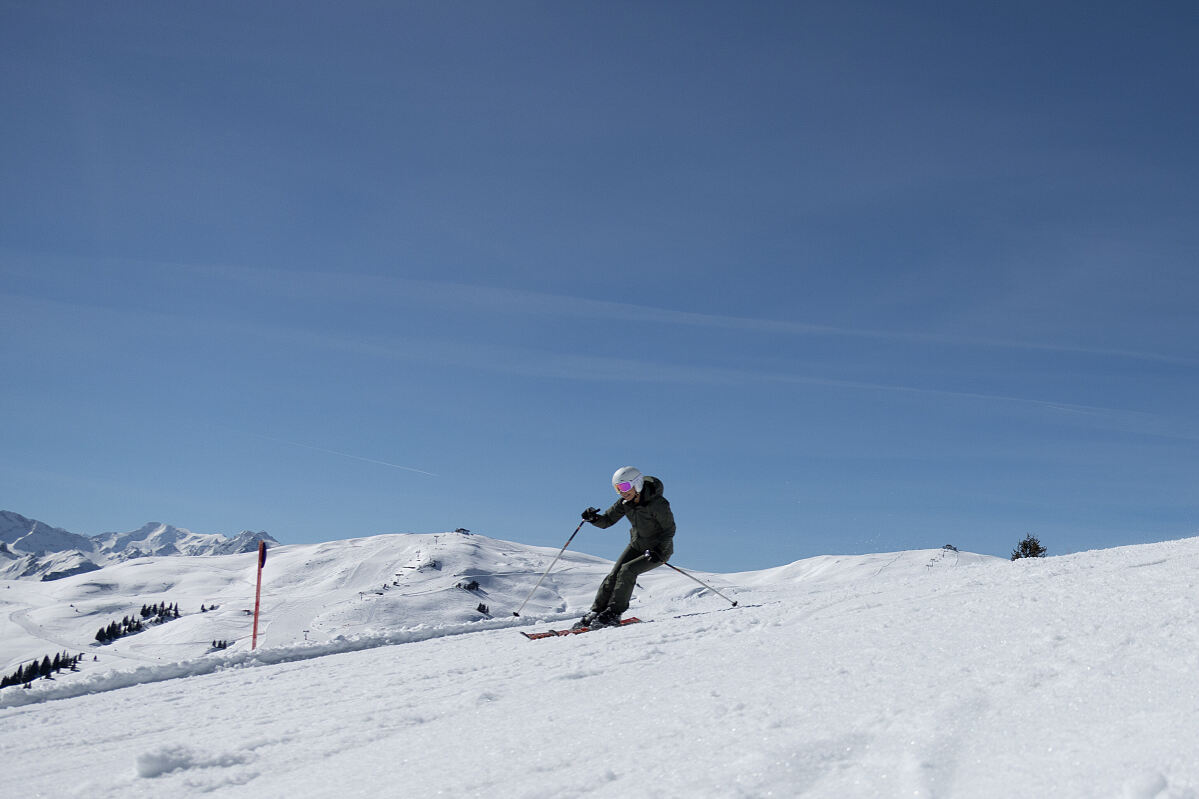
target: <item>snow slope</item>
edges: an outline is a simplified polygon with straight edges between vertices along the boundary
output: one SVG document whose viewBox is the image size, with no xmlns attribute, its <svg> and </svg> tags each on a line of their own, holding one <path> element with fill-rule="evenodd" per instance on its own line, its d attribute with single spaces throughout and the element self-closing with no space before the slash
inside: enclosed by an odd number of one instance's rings
<svg viewBox="0 0 1199 799">
<path fill-rule="evenodd" d="M 425 535 L 387 535 L 309 545 L 271 547 L 264 575 L 262 621 L 259 633 L 259 647 L 291 647 L 323 653 L 345 645 L 346 637 L 371 638 L 417 627 L 471 631 L 490 618 L 476 609 L 481 604 L 491 607 L 508 625 L 525 623 L 510 617 L 558 551 L 465 534 L 448 533 Z M 249 650 L 257 557 L 255 553 L 207 557 L 142 557 L 52 582 L 0 581 L 0 670 L 7 674 L 29 658 L 62 650 L 94 654 L 115 668 L 204 656 L 214 639 L 233 641 L 228 653 Z M 599 558 L 567 551 L 526 609 L 547 618 L 564 618 L 567 607 L 587 605 L 609 563 Z M 98 628 L 138 611 L 142 605 L 162 603 L 179 604 L 183 618 L 99 648 L 93 639 Z M 303 646 L 334 640 L 340 642 L 330 647 Z M 467 591 L 456 586 L 476 582 L 479 588 Z M 217 610 L 200 613 L 201 606 Z"/>
<path fill-rule="evenodd" d="M 700 576 L 740 601 L 738 609 L 664 568 L 645 575 L 631 611 L 652 623 L 531 642 L 516 632 L 580 613 L 607 563 L 568 552 L 520 620 L 509 616 L 556 552 L 479 537 L 447 536 L 391 536 L 271 550 L 263 604 L 270 608 L 263 646 L 251 654 L 242 640 L 225 652 L 195 655 L 191 649 L 218 629 L 244 633 L 254 571 L 246 556 L 187 559 L 188 573 L 176 573 L 180 559 L 144 559 L 51 583 L 3 582 L 4 656 L 10 631 L 32 643 L 68 640 L 94 626 L 99 608 L 174 596 L 181 604 L 218 601 L 217 615 L 196 613 L 108 647 L 92 647 L 102 660 L 66 678 L 0 691 L 0 790 L 6 795 L 85 795 L 95 797 L 218 796 L 757 797 L 1112 797 L 1174 799 L 1199 796 L 1199 612 L 1195 607 L 1199 539 L 1014 562 L 942 550 L 814 559 L 760 572 Z M 481 594 L 453 587 L 473 572 Z M 480 600 L 492 607 L 492 620 L 474 610 Z"/>
</svg>

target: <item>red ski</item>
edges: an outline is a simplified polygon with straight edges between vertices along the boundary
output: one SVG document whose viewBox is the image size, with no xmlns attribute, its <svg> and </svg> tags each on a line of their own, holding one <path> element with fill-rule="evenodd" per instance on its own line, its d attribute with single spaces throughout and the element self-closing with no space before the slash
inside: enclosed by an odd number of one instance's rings
<svg viewBox="0 0 1199 799">
<path fill-rule="evenodd" d="M 583 627 L 575 629 L 554 630 L 532 633 L 522 631 L 522 635 L 531 640 L 553 637 L 565 636 L 589 632 L 593 630 L 606 629 L 602 627 L 597 628 Z M 634 616 L 620 620 L 619 626 L 623 626 L 642 621 Z"/>
</svg>

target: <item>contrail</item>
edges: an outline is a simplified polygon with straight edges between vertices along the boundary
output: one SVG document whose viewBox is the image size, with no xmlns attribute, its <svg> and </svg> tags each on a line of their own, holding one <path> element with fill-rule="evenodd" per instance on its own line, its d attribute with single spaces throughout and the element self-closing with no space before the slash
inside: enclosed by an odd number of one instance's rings
<svg viewBox="0 0 1199 799">
<path fill-rule="evenodd" d="M 255 436 L 272 442 L 294 446 L 356 460 L 417 473 L 437 478 L 439 475 L 424 470 L 351 454 L 298 442 L 276 438 L 260 434 L 254 432 Z"/>
</svg>

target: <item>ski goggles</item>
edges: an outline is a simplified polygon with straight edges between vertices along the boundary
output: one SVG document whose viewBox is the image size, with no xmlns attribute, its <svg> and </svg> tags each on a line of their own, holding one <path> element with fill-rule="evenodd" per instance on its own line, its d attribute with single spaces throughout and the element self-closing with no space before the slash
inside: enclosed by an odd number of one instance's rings
<svg viewBox="0 0 1199 799">
<path fill-rule="evenodd" d="M 634 483 L 626 481 L 625 482 L 614 483 L 614 488 L 620 493 L 626 493 L 634 488 Z"/>
</svg>

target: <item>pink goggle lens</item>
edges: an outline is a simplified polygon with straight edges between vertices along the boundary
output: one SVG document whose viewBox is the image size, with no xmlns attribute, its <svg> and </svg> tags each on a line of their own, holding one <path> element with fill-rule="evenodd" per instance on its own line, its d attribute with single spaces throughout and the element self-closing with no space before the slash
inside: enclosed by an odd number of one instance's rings
<svg viewBox="0 0 1199 799">
<path fill-rule="evenodd" d="M 620 493 L 626 493 L 633 488 L 633 484 L 630 482 L 622 482 L 614 484 L 615 489 Z"/>
</svg>

